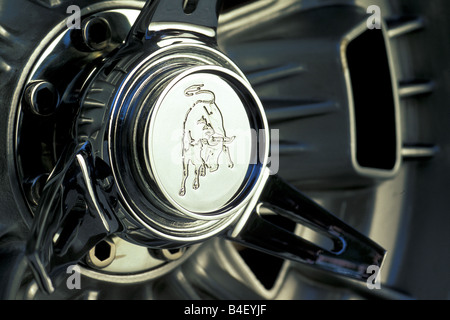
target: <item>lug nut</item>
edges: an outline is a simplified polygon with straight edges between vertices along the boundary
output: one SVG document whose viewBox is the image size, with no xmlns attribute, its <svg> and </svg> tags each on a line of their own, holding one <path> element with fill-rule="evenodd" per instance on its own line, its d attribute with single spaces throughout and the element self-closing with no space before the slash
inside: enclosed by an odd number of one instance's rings
<svg viewBox="0 0 450 320">
<path fill-rule="evenodd" d="M 89 50 L 94 51 L 100 51 L 108 47 L 109 43 L 110 43 L 112 34 L 110 24 L 105 18 L 93 16 L 83 21 L 81 27 L 81 34 L 82 40 L 84 44 Z"/>
<path fill-rule="evenodd" d="M 107 239 L 100 242 L 94 247 L 89 251 L 86 257 L 86 261 L 89 266 L 96 268 L 104 268 L 110 265 L 114 261 L 116 253 L 116 247 L 114 241 Z"/>
<path fill-rule="evenodd" d="M 25 91 L 24 97 L 25 101 L 28 105 L 33 113 L 39 115 L 43 116 L 47 116 L 51 114 L 55 111 L 59 104 L 60 98 L 58 93 L 55 87 L 50 83 L 46 81 L 41 80 L 30 83 L 27 87 Z"/>
<path fill-rule="evenodd" d="M 183 248 L 171 249 L 148 249 L 151 256 L 152 256 L 157 259 L 162 260 L 168 261 L 172 261 L 180 259 L 184 254 L 186 252 L 186 248 L 184 246 Z"/>
</svg>

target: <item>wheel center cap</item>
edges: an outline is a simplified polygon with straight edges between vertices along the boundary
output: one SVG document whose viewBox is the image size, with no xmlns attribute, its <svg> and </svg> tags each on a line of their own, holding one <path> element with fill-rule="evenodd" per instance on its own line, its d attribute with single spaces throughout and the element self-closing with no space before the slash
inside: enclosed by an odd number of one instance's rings
<svg viewBox="0 0 450 320">
<path fill-rule="evenodd" d="M 171 82 L 161 95 L 153 111 L 148 132 L 148 155 L 150 167 L 159 186 L 170 203 L 184 213 L 210 214 L 227 205 L 243 191 L 252 169 L 252 161 L 255 165 L 252 136 L 252 128 L 243 98 L 233 87 L 233 82 L 238 81 L 231 73 L 215 68 L 196 68 L 181 75 Z"/>
<path fill-rule="evenodd" d="M 268 126 L 261 103 L 248 82 L 237 68 L 222 55 L 212 49 L 193 45 L 188 47 L 175 47 L 158 52 L 135 64 L 123 59 L 108 77 L 108 83 L 114 83 L 114 95 L 111 109 L 108 139 L 108 150 L 117 187 L 126 216 L 133 230 L 140 229 L 139 242 L 152 241 L 156 233 L 156 238 L 185 243 L 201 240 L 214 236 L 235 222 L 246 207 L 263 179 L 261 174 L 268 158 L 268 139 L 261 140 L 261 133 L 268 138 Z M 120 77 L 120 73 L 125 70 L 125 77 Z"/>
</svg>

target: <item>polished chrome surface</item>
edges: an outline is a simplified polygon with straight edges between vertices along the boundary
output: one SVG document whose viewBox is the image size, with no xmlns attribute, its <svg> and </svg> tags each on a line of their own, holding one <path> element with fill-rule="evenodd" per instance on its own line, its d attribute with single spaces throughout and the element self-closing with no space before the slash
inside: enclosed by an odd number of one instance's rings
<svg viewBox="0 0 450 320">
<path fill-rule="evenodd" d="M 114 240 L 117 256 L 109 265 L 100 267 L 96 264 L 83 265 L 82 261 L 80 267 L 82 274 L 92 279 L 103 280 L 109 275 L 108 281 L 115 282 L 125 282 L 129 283 L 140 282 L 158 277 L 169 272 L 191 254 L 186 253 L 184 259 L 174 262 L 165 262 L 154 258 L 149 254 L 146 248 L 114 236 Z M 40 79 L 45 76 L 46 66 L 51 65 L 54 61 L 55 56 L 69 64 L 76 65 L 80 67 L 94 58 L 98 58 L 99 52 L 84 52 L 73 56 L 73 48 L 67 51 L 67 45 L 71 36 L 71 31 L 62 26 L 56 28 L 55 35 L 51 36 L 32 67 L 26 81 L 32 84 L 28 88 L 29 97 L 34 99 L 27 99 L 27 104 L 22 105 L 24 110 L 30 105 L 34 114 L 37 109 L 35 103 L 35 92 L 40 88 L 46 88 L 49 84 L 43 83 Z M 114 33 L 109 45 L 104 52 L 109 52 L 121 43 L 139 14 L 141 5 L 136 2 L 126 8 L 119 6 L 115 8 L 108 7 L 105 11 L 105 6 L 93 5 L 91 13 L 100 18 L 105 19 L 114 26 Z M 48 177 L 48 173 L 32 181 L 35 188 L 30 190 L 30 211 L 34 213 L 42 192 L 42 188 Z M 67 95 L 63 97 L 58 97 L 58 102 L 63 102 L 63 109 L 66 109 L 71 97 Z M 77 70 L 66 70 L 65 74 L 71 82 L 79 76 L 73 72 Z M 88 174 L 85 160 L 79 155 L 77 161 L 83 169 L 84 175 Z M 35 281 L 34 285 L 30 286 L 30 294 L 29 298 L 34 297 L 37 289 Z M 82 179 L 91 184 L 89 175 Z M 102 210 L 96 210 L 99 217 L 103 215 Z M 96 201 L 94 207 L 98 208 L 100 204 Z M 92 184 L 88 189 L 93 194 Z M 94 252 L 94 246 L 89 252 Z M 49 114 L 44 114 L 50 119 Z M 60 82 L 58 86 L 64 84 Z"/>
<path fill-rule="evenodd" d="M 86 248 L 116 234 L 138 244 L 157 249 L 174 249 L 230 233 L 229 239 L 261 251 L 361 280 L 367 278 L 364 269 L 369 263 L 381 266 L 384 253 L 380 247 L 315 204 L 281 179 L 274 177 L 269 179 L 268 162 L 270 135 L 263 107 L 249 83 L 235 65 L 214 47 L 215 39 L 186 29 L 184 23 L 178 28 L 151 30 L 142 26 L 179 16 L 182 23 L 186 18 L 194 24 L 215 30 L 218 16 L 209 10 L 212 2 L 201 1 L 197 13 L 189 18 L 182 12 L 167 14 L 166 4 L 148 1 L 122 46 L 100 65 L 91 70 L 88 78 L 79 89 L 82 93 L 81 106 L 76 118 L 75 141 L 65 151 L 52 175 L 36 212 L 37 220 L 32 238 L 28 241 L 26 255 L 42 290 L 54 292 L 53 279 L 65 263 L 74 262 L 85 253 Z M 257 202 L 267 203 L 276 215 L 286 216 L 295 223 L 311 223 L 331 236 L 334 247 L 326 250 L 280 230 L 276 223 L 264 223 L 255 209 Z M 76 207 L 77 186 L 78 196 L 88 209 L 79 218 L 92 224 L 83 223 L 78 227 L 64 224 Z M 93 263 L 95 247 L 90 262 L 100 268 L 105 266 L 99 261 Z M 74 234 L 86 241 L 82 246 L 76 242 Z M 226 231 L 232 224 L 236 224 L 239 231 Z M 100 19 L 102 26 L 110 25 L 106 19 Z M 71 251 L 73 258 L 60 253 Z M 77 46 L 77 30 L 72 39 Z M 59 183 L 68 192 L 58 190 Z M 67 203 L 64 207 L 57 207 L 57 203 Z M 96 50 L 108 48 L 104 44 Z M 106 37 L 111 38 L 108 27 Z"/>
<path fill-rule="evenodd" d="M 277 246 L 273 249 L 268 247 L 284 238 L 271 228 L 256 232 L 248 226 L 258 226 L 260 201 L 287 205 L 287 208 L 272 208 L 274 213 L 291 217 L 298 214 L 301 218 L 294 218 L 300 225 L 304 223 L 304 212 L 297 211 L 296 205 L 301 208 L 311 203 L 290 190 L 290 197 L 279 191 L 289 187 L 284 183 L 280 183 L 277 197 L 271 198 L 265 193 L 259 198 L 267 178 L 264 161 L 251 159 L 254 146 L 241 149 L 239 139 L 247 141 L 253 138 L 252 130 L 262 128 L 267 132 L 268 126 L 251 123 L 249 114 L 259 102 L 241 72 L 209 42 L 191 34 L 197 32 L 210 39 L 215 33 L 199 32 L 195 25 L 185 25 L 181 22 L 167 23 L 163 20 L 146 29 L 150 33 L 159 33 L 164 36 L 154 39 L 159 51 L 178 47 L 162 59 L 155 57 L 155 66 L 159 68 L 173 58 L 182 57 L 187 64 L 174 73 L 165 74 L 164 79 L 155 78 L 148 81 L 159 85 L 157 94 L 147 92 L 136 105 L 147 112 L 149 116 L 132 123 L 142 125 L 145 130 L 135 130 L 140 137 L 139 143 L 133 144 L 132 148 L 137 149 L 142 157 L 136 157 L 140 163 L 139 169 L 146 169 L 148 174 L 145 178 L 125 170 L 119 164 L 114 170 L 113 187 L 127 189 L 117 198 L 126 203 L 123 207 L 106 213 L 124 220 L 129 219 L 139 220 L 126 225 L 126 231 L 120 234 L 124 237 L 141 232 L 133 241 L 150 246 L 178 246 L 206 240 L 225 231 L 230 227 L 237 226 L 234 235 L 256 236 L 251 242 L 241 241 L 251 247 L 256 244 L 262 251 L 297 261 L 302 250 L 309 246 L 294 249 Z M 350 191 L 328 191 L 328 196 L 308 190 L 323 205 L 344 216 L 360 207 L 354 205 L 360 198 L 376 203 L 377 214 L 373 219 L 380 219 L 380 209 L 384 218 L 390 209 L 378 195 L 402 179 L 389 176 L 393 181 L 383 182 L 375 195 L 369 196 L 365 189 L 352 192 L 362 194 L 361 198 L 348 196 Z M 112 194 L 99 192 L 98 181 L 104 178 L 95 176 L 99 158 L 103 161 L 108 160 L 105 151 L 94 144 L 94 154 L 77 153 L 76 157 L 81 168 L 81 175 L 75 175 L 71 178 L 82 178 L 89 203 L 90 213 L 102 217 L 101 207 L 110 204 L 102 198 Z M 339 274 L 345 272 L 346 266 L 341 268 L 334 258 L 349 248 L 348 252 L 353 253 L 350 243 L 356 243 L 355 249 L 368 244 L 378 254 L 373 261 L 369 256 L 360 259 L 381 265 L 383 250 L 358 233 L 352 241 L 345 240 L 347 228 L 335 228 L 340 222 L 333 226 L 325 224 L 332 232 L 335 248 L 330 248 L 325 261 L 327 268 Z M 151 182 L 152 191 L 158 190 L 152 201 L 159 206 L 156 210 L 144 210 L 132 213 L 128 209 L 134 210 L 138 198 L 126 183 L 116 178 L 122 175 L 128 175 L 133 179 L 142 179 L 144 183 Z M 286 77 L 299 76 L 308 69 L 294 64 L 281 68 L 273 67 L 248 77 L 260 89 Z M 382 243 L 395 241 L 395 236 L 389 235 L 378 226 L 372 226 L 369 233 Z M 108 138 L 116 138 L 116 133 L 130 128 L 122 128 L 118 113 L 109 115 L 102 120 L 117 126 Z M 275 1 L 280 16 L 290 16 L 296 10 L 308 8 L 310 2 L 288 8 Z M 249 182 L 245 169 L 250 162 L 262 167 L 244 190 L 238 186 Z M 301 268 L 292 263 L 284 263 L 280 278 L 284 278 L 288 274 L 293 278 L 292 273 Z M 284 150 L 305 151 L 315 150 L 310 146 L 286 144 Z M 116 148 L 110 144 L 111 155 L 118 158 L 125 154 L 124 144 Z M 202 279 L 202 260 L 193 260 L 195 275 Z M 357 224 L 365 219 L 354 214 L 349 221 L 363 231 L 368 230 Z M 314 208 L 314 214 L 308 216 L 307 220 L 324 219 L 320 208 Z M 312 112 L 313 116 L 329 114 L 336 111 L 334 107 Z M 181 283 L 188 274 L 178 270 L 171 275 Z M 191 118 L 201 106 L 206 112 L 196 121 Z M 88 125 L 90 119 L 79 117 L 78 128 Z M 201 138 L 194 139 L 194 130 L 192 124 L 197 124 Z M 403 157 L 416 157 L 409 149 L 404 147 Z M 245 274 L 241 279 L 252 279 L 251 287 L 258 287 L 256 280 Z M 396 168 L 395 173 L 401 176 L 410 168 Z M 304 238 L 302 233 L 300 237 L 287 237 L 289 244 L 295 243 L 299 238 Z M 408 218 L 397 219 L 393 228 L 401 229 L 401 222 Z M 210 53 L 200 50 L 192 54 L 190 50 L 196 51 L 196 46 L 204 46 Z M 438 149 L 430 149 L 436 152 L 425 155 L 428 159 L 438 155 Z M 217 261 L 225 265 L 226 261 L 219 251 Z M 124 97 L 133 98 L 137 96 L 136 91 L 126 93 Z M 126 273 L 126 267 L 119 269 L 111 269 L 111 272 Z M 241 167 L 239 159 L 242 149 L 245 160 Z M 234 33 L 238 32 L 228 25 L 224 30 Z M 188 287 L 189 283 L 184 283 L 187 294 L 194 293 Z M 218 282 L 226 288 L 226 276 Z M 97 226 L 105 226 L 104 219 L 99 219 Z M 129 110 L 125 107 L 119 116 L 124 116 Z M 214 281 L 210 281 L 208 289 L 213 291 Z M 154 225 L 147 224 L 149 219 L 154 219 Z M 296 251 L 296 255 L 289 257 L 291 250 Z M 250 96 L 251 104 L 242 96 Z M 313 101 L 301 105 L 314 106 Z M 269 297 L 276 296 L 265 293 L 260 296 Z M 254 15 L 252 23 L 260 22 Z M 206 253 L 212 240 L 205 245 Z M 138 86 L 139 89 L 150 89 L 145 86 Z M 240 250 L 236 244 L 231 250 Z M 137 255 L 142 254 L 143 250 L 136 250 Z M 138 273 L 144 267 L 132 270 Z M 226 296 L 230 292 L 217 292 Z M 107 187 L 108 177 L 102 187 Z M 261 235 L 271 235 L 262 240 Z M 208 259 L 205 255 L 199 254 L 203 259 Z M 197 61 L 190 65 L 191 58 Z M 207 26 L 209 31 L 216 29 Z M 86 137 L 79 135 L 81 141 Z M 258 114 L 262 108 L 256 108 Z M 284 122 L 290 120 L 285 116 Z M 95 181 L 92 186 L 89 180 Z M 276 189 L 271 181 L 270 186 Z M 290 269 L 286 272 L 287 264 Z M 183 46 L 189 50 L 184 51 Z"/>
<path fill-rule="evenodd" d="M 157 48 L 141 56 L 133 54 L 119 62 L 112 72 L 105 76 L 100 73 L 87 90 L 84 109 L 81 113 L 81 119 L 89 118 L 98 110 L 98 100 L 104 109 L 104 120 L 90 127 L 83 125 L 81 139 L 93 138 L 95 146 L 108 145 L 108 157 L 101 148 L 105 161 L 111 161 L 111 168 L 124 212 L 129 215 L 127 228 L 138 228 L 139 232 L 131 232 L 126 235 L 136 242 L 147 245 L 168 245 L 171 241 L 179 245 L 204 240 L 220 233 L 237 220 L 247 205 L 261 181 L 261 172 L 267 163 L 269 148 L 269 139 L 261 139 L 261 144 L 255 135 L 269 136 L 267 123 L 261 103 L 249 84 L 232 62 L 216 49 L 180 38 L 177 44 L 172 44 L 159 48 L 159 41 Z M 104 87 L 111 91 L 111 98 L 104 100 L 99 93 Z M 88 128 L 99 126 L 104 135 Z"/>
</svg>

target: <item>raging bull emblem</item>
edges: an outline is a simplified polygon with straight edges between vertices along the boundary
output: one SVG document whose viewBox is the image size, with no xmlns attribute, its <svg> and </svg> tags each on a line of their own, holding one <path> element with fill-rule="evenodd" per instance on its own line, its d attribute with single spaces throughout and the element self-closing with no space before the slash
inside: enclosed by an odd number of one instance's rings
<svg viewBox="0 0 450 320">
<path fill-rule="evenodd" d="M 191 163 L 194 168 L 194 178 L 192 187 L 195 191 L 200 188 L 200 177 L 205 177 L 208 169 L 210 174 L 216 172 L 219 168 L 220 156 L 224 157 L 230 169 L 234 167 L 230 154 L 228 145 L 232 143 L 236 136 L 227 137 L 222 114 L 215 101 L 215 96 L 213 92 L 208 90 L 203 90 L 203 84 L 189 86 L 184 92 L 187 97 L 199 97 L 187 112 L 183 127 L 182 149 L 183 171 L 182 181 L 179 195 L 183 197 L 186 193 L 186 181 L 189 175 L 189 167 Z"/>
</svg>

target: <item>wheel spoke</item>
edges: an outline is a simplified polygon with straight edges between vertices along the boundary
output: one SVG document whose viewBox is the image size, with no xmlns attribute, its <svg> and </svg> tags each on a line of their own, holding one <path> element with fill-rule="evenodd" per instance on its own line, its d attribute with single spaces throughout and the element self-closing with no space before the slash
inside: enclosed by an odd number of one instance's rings
<svg viewBox="0 0 450 320">
<path fill-rule="evenodd" d="M 315 266 L 320 269 L 329 271 L 345 276 L 360 280 L 366 280 L 371 274 L 366 273 L 367 269 L 371 264 L 381 268 L 385 253 L 384 249 L 330 213 L 277 176 L 270 176 L 260 199 L 260 203 L 255 211 L 251 214 L 242 230 L 235 230 L 229 235 L 230 239 L 246 246 L 283 258 Z M 272 221 L 268 221 L 261 212 L 260 207 L 264 207 L 275 213 L 296 223 L 309 227 L 323 237 L 327 238 L 333 245 L 316 244 L 298 236 L 293 233 L 282 228 Z"/>
<path fill-rule="evenodd" d="M 27 242 L 26 255 L 40 287 L 46 292 L 51 293 L 54 289 L 52 279 L 66 266 L 77 263 L 93 246 L 108 235 L 118 230 L 119 224 L 112 213 L 108 211 L 108 206 L 100 203 L 100 195 L 98 186 L 93 185 L 94 177 L 94 165 L 89 144 L 87 143 L 77 150 L 74 145 L 68 147 L 54 169 L 45 186 L 35 214 L 35 218 L 30 237 Z"/>
<path fill-rule="evenodd" d="M 152 38 L 152 32 L 172 30 L 184 30 L 199 33 L 215 39 L 218 21 L 219 10 L 222 0 L 188 0 L 184 1 L 174 0 L 156 0 L 152 1 L 148 1 L 143 8 L 141 13 L 132 28 L 127 41 L 134 39 L 142 40 L 143 38 L 148 39 Z"/>
</svg>

